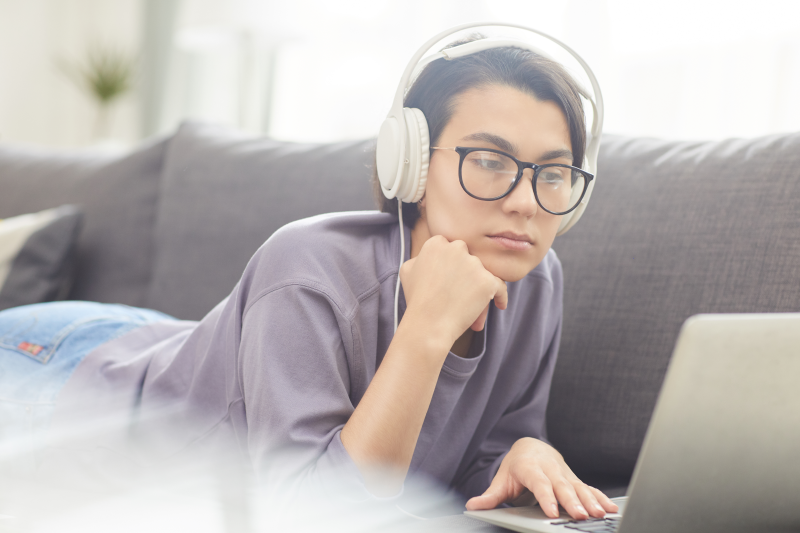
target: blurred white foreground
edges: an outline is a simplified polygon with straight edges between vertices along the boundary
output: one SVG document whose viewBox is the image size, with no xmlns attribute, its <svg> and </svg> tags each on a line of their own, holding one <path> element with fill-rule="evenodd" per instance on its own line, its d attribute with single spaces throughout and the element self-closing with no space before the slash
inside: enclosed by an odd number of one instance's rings
<svg viewBox="0 0 800 533">
<path fill-rule="evenodd" d="M 48 437 L 26 435 L 13 441 L 0 442 L 0 533 L 106 533 L 191 531 L 195 533 L 244 533 L 274 531 L 324 531 L 328 532 L 391 531 L 442 531 L 449 524 L 460 523 L 459 530 L 485 531 L 483 526 L 462 516 L 463 502 L 433 484 L 420 479 L 407 480 L 402 496 L 397 499 L 366 502 L 349 501 L 340 494 L 323 493 L 320 487 L 309 487 L 296 483 L 271 484 L 268 470 L 256 475 L 239 447 L 231 443 L 219 443 L 164 456 L 154 450 L 165 450 L 163 434 L 155 440 L 143 436 L 148 426 L 156 427 L 167 418 L 173 419 L 178 412 L 165 410 L 144 422 L 140 417 L 135 424 L 128 423 L 131 417 L 123 416 L 85 421 Z M 270 467 L 284 468 L 288 457 L 274 457 Z"/>
</svg>

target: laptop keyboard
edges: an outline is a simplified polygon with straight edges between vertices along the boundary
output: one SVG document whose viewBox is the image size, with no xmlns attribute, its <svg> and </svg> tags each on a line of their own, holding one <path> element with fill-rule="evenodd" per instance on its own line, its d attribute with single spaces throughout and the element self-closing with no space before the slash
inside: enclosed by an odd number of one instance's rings
<svg viewBox="0 0 800 533">
<path fill-rule="evenodd" d="M 613 533 L 617 531 L 621 517 L 617 517 L 599 518 L 591 518 L 587 520 L 570 520 L 568 519 L 550 522 L 551 525 L 562 525 L 569 530 L 576 531 L 596 533 Z"/>
</svg>

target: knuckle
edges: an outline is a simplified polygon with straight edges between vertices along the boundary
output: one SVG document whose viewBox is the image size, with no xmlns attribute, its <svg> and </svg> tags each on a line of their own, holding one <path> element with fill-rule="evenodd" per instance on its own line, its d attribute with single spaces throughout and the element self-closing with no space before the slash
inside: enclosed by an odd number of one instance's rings
<svg viewBox="0 0 800 533">
<path fill-rule="evenodd" d="M 589 487 L 592 492 L 599 501 L 611 502 L 611 499 L 604 493 L 600 490 L 594 487 Z"/>
<path fill-rule="evenodd" d="M 529 488 L 534 494 L 537 500 L 542 501 L 555 501 L 556 499 L 552 486 L 551 486 L 548 481 L 537 484 Z"/>
<path fill-rule="evenodd" d="M 537 487 L 541 487 L 545 488 L 550 487 L 550 480 L 541 469 L 536 466 L 528 464 L 523 464 L 515 471 L 515 477 L 525 485 L 530 488 Z"/>
<path fill-rule="evenodd" d="M 557 504 L 558 500 L 550 493 L 543 492 L 543 493 L 534 492 L 534 496 L 537 502 L 544 507 L 544 505 Z"/>
<path fill-rule="evenodd" d="M 582 481 L 571 471 L 568 470 L 564 472 L 564 477 L 571 483 L 575 486 L 578 487 L 578 486 L 588 488 L 588 486 Z"/>
<path fill-rule="evenodd" d="M 459 253 L 468 253 L 468 249 L 467 245 L 464 241 L 460 240 L 455 240 L 450 243 L 451 248 Z"/>
<path fill-rule="evenodd" d="M 589 505 L 593 505 L 597 504 L 597 500 L 592 492 L 587 489 L 578 489 L 577 493 L 580 499 L 585 502 Z"/>
<path fill-rule="evenodd" d="M 423 244 L 423 248 L 435 249 L 441 246 L 446 243 L 446 239 L 438 234 L 427 239 Z"/>
<path fill-rule="evenodd" d="M 469 255 L 467 259 L 466 259 L 472 268 L 478 270 L 476 269 L 481 269 L 482 271 L 482 264 L 479 258 L 475 256 L 471 255 Z"/>
<path fill-rule="evenodd" d="M 534 477 L 535 482 L 545 487 L 553 488 L 553 484 L 548 476 L 541 470 L 537 469 L 533 474 L 533 479 Z"/>
<path fill-rule="evenodd" d="M 584 484 L 578 480 L 573 480 L 571 482 L 575 490 L 587 494 L 592 494 L 592 491 Z"/>
<path fill-rule="evenodd" d="M 565 479 L 561 478 L 552 483 L 556 490 L 572 493 L 573 491 L 573 486 L 568 482 Z"/>
</svg>

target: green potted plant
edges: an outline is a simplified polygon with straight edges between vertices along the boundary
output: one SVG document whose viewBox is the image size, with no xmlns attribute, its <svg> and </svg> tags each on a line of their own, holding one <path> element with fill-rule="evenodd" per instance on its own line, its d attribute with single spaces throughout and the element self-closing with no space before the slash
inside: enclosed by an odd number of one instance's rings
<svg viewBox="0 0 800 533">
<path fill-rule="evenodd" d="M 137 62 L 133 55 L 117 48 L 101 44 L 93 44 L 88 47 L 85 60 L 81 62 L 74 62 L 60 61 L 61 70 L 82 90 L 87 93 L 97 106 L 97 113 L 94 124 L 93 133 L 95 139 L 106 139 L 110 137 L 111 115 L 112 105 L 121 97 L 133 89 Z"/>
</svg>

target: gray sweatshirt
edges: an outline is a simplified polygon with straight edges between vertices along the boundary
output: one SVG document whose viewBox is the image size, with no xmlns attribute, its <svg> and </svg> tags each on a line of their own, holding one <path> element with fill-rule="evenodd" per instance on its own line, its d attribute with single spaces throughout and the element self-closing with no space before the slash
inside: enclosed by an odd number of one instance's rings
<svg viewBox="0 0 800 533">
<path fill-rule="evenodd" d="M 340 431 L 363 396 L 392 339 L 394 294 L 400 250 L 399 227 L 389 214 L 362 212 L 323 215 L 292 223 L 277 231 L 254 255 L 232 293 L 199 322 L 162 322 L 139 328 L 92 351 L 78 367 L 59 397 L 54 422 L 73 424 L 76 416 L 128 413 L 162 409 L 163 416 L 148 426 L 149 447 L 165 457 L 215 441 L 234 442 L 258 470 L 280 464 L 269 471 L 276 481 L 327 487 L 350 498 L 370 498 L 360 475 L 342 443 Z M 545 438 L 545 411 L 559 343 L 562 311 L 562 267 L 551 249 L 540 264 L 522 280 L 508 284 L 509 306 L 503 312 L 492 306 L 483 333 L 475 335 L 468 358 L 447 354 L 412 459 L 409 474 L 423 474 L 470 497 L 485 491 L 511 445 L 521 437 Z M 406 304 L 400 296 L 401 317 Z M 159 431 L 172 437 L 159 438 Z"/>
</svg>

